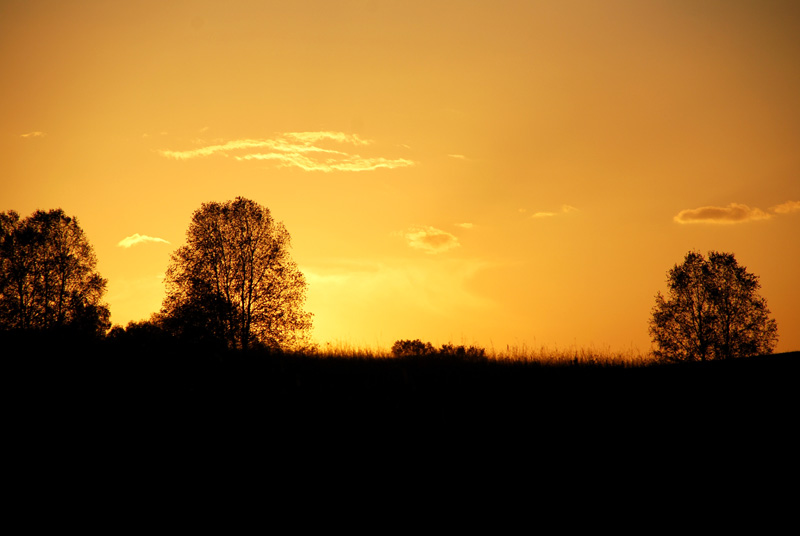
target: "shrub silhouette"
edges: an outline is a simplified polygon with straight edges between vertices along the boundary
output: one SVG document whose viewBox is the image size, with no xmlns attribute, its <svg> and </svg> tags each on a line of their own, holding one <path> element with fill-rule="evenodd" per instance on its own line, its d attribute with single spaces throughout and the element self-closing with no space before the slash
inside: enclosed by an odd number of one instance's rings
<svg viewBox="0 0 800 536">
<path fill-rule="evenodd" d="M 137 348 L 151 348 L 155 350 L 165 347 L 169 344 L 172 336 L 169 332 L 156 322 L 149 320 L 137 321 L 130 321 L 125 328 L 118 325 L 113 326 L 106 337 L 107 340 L 117 343 L 122 346 Z"/>
<path fill-rule="evenodd" d="M 414 340 L 396 340 L 391 349 L 392 355 L 396 357 L 427 356 L 452 357 L 467 360 L 480 360 L 485 358 L 485 349 L 475 346 L 466 347 L 463 345 L 456 346 L 451 344 L 443 344 L 438 351 L 430 342 L 425 342 L 418 339 Z"/>
<path fill-rule="evenodd" d="M 439 355 L 444 356 L 450 356 L 464 359 L 472 361 L 473 360 L 480 360 L 485 358 L 485 350 L 486 349 L 472 345 L 466 348 L 464 345 L 455 346 L 451 344 L 444 344 L 439 351 Z"/>
<path fill-rule="evenodd" d="M 414 340 L 396 340 L 391 349 L 392 355 L 396 357 L 420 356 L 433 355 L 437 352 L 430 342 L 423 343 L 420 339 Z"/>
</svg>

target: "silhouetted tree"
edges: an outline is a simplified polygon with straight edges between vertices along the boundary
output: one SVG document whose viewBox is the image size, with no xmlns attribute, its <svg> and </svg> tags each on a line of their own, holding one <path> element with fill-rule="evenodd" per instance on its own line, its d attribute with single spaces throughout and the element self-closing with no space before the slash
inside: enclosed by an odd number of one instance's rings
<svg viewBox="0 0 800 536">
<path fill-rule="evenodd" d="M 777 341 L 777 326 L 775 320 L 770 319 L 766 301 L 757 294 L 760 287 L 757 277 L 738 264 L 733 254 L 711 251 L 707 259 L 698 252 L 689 252 L 682 264 L 674 266 L 668 273 L 668 294 L 666 298 L 659 292 L 652 313 L 649 330 L 656 348 L 655 355 L 662 359 L 674 361 L 725 359 L 771 353 Z"/>
<path fill-rule="evenodd" d="M 24 220 L 14 211 L 0 213 L 0 328 L 8 330 L 44 330 L 67 329 L 91 335 L 100 335 L 110 328 L 110 313 L 107 306 L 101 302 L 107 283 L 96 271 L 96 257 L 76 218 L 66 216 L 62 209 L 38 211 Z"/>
<path fill-rule="evenodd" d="M 293 347 L 304 340 L 311 326 L 311 314 L 303 311 L 307 282 L 289 255 L 290 237 L 282 223 L 276 223 L 267 208 L 238 196 L 234 201 L 204 203 L 193 215 L 187 235 L 187 244 L 174 252 L 166 275 L 167 293 L 159 319 L 167 330 L 185 338 L 225 342 L 229 347 L 248 349 L 254 342 L 273 348 Z"/>
</svg>

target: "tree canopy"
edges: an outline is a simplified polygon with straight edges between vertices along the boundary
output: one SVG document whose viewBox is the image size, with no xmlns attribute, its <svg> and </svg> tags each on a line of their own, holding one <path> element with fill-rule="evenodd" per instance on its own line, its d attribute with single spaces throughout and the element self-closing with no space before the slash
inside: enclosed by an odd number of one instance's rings
<svg viewBox="0 0 800 536">
<path fill-rule="evenodd" d="M 187 234 L 187 243 L 172 254 L 166 275 L 167 293 L 159 319 L 167 330 L 189 339 L 223 342 L 229 347 L 246 349 L 255 343 L 274 348 L 291 347 L 303 341 L 311 327 L 311 314 L 303 311 L 307 282 L 289 255 L 290 235 L 282 224 L 274 221 L 268 209 L 249 199 L 238 197 L 233 201 L 204 203 L 193 215 Z"/>
<path fill-rule="evenodd" d="M 76 218 L 67 216 L 61 208 L 45 212 L 40 210 L 22 220 L 15 211 L 0 212 L 0 325 L 4 330 L 52 330 L 58 328 L 67 328 L 94 335 L 103 334 L 110 326 L 110 312 L 102 300 L 107 282 L 96 271 L 96 257 Z"/>
<path fill-rule="evenodd" d="M 668 273 L 668 293 L 666 297 L 659 292 L 652 313 L 649 330 L 655 347 L 655 356 L 672 361 L 700 361 L 752 356 L 771 353 L 777 341 L 777 324 L 769 315 L 766 300 L 758 295 L 760 284 L 757 277 L 738 264 L 733 254 L 711 251 L 707 258 L 696 252 L 689 252 L 682 264 L 674 266 Z"/>
</svg>

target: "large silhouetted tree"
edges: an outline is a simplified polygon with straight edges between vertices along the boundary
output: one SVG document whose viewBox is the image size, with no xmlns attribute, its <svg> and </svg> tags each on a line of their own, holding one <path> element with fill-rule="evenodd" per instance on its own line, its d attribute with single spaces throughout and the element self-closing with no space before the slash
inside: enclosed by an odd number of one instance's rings
<svg viewBox="0 0 800 536">
<path fill-rule="evenodd" d="M 311 326 L 311 315 L 303 311 L 307 282 L 289 255 L 290 237 L 283 224 L 274 221 L 268 209 L 248 199 L 237 197 L 234 201 L 205 203 L 194 213 L 187 234 L 187 243 L 173 253 L 166 276 L 167 293 L 160 316 L 161 323 L 168 330 L 182 337 L 196 340 L 224 341 L 229 347 L 246 349 L 256 342 L 272 348 L 288 348 L 303 340 Z"/>
<path fill-rule="evenodd" d="M 88 334 L 100 335 L 110 327 L 108 307 L 101 301 L 106 288 L 106 281 L 96 271 L 96 257 L 76 218 L 66 216 L 61 208 L 46 212 L 39 210 L 24 220 L 14 211 L 0 213 L 0 324 L 0 328 L 7 330 L 50 330 L 66 328 Z"/>
<path fill-rule="evenodd" d="M 655 348 L 655 355 L 662 359 L 674 361 L 700 361 L 750 356 L 771 353 L 777 341 L 777 326 L 775 320 L 770 319 L 766 301 L 758 295 L 760 285 L 757 277 L 738 264 L 733 254 L 711 251 L 707 258 L 696 252 L 689 252 L 682 264 L 674 266 L 668 273 L 668 293 L 666 297 L 658 293 L 650 322 L 650 332 Z"/>
</svg>

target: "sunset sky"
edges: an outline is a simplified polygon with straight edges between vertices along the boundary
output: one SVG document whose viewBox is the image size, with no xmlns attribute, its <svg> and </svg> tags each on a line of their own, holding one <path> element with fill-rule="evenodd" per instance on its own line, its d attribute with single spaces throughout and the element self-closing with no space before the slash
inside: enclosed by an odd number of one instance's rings
<svg viewBox="0 0 800 536">
<path fill-rule="evenodd" d="M 192 213 L 203 203 L 245 196 L 269 208 L 293 236 L 292 255 L 309 282 L 307 310 L 313 313 L 316 341 L 388 348 L 398 338 L 480 345 L 499 351 L 510 345 L 650 350 L 647 323 L 658 291 L 666 291 L 666 272 L 691 250 L 730 252 L 760 280 L 780 336 L 777 352 L 800 349 L 800 2 L 763 0 L 484 0 L 132 1 L 1 1 L 0 9 L 0 210 L 16 210 L 24 218 L 37 209 L 61 208 L 78 219 L 95 250 L 114 324 L 146 319 L 159 309 L 164 293 L 162 280 L 171 252 L 183 243 Z"/>
</svg>

